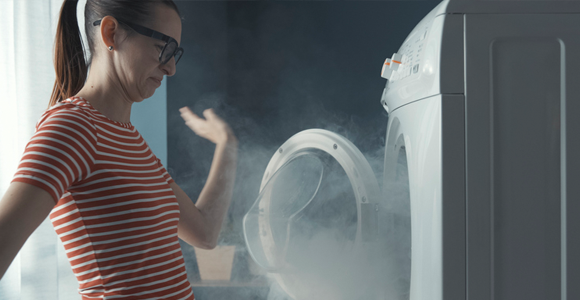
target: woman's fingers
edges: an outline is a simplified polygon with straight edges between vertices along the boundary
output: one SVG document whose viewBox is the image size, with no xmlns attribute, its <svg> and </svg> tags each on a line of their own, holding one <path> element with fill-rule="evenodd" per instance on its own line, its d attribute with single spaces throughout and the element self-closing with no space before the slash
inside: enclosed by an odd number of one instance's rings
<svg viewBox="0 0 580 300">
<path fill-rule="evenodd" d="M 222 141 L 227 140 L 229 135 L 231 135 L 231 130 L 228 124 L 224 121 L 210 108 L 203 111 L 203 118 L 195 114 L 187 106 L 180 109 L 182 118 L 184 119 L 187 126 L 198 135 L 215 143 Z"/>
<path fill-rule="evenodd" d="M 210 108 L 211 109 L 205 109 L 203 112 L 203 116 L 207 119 L 209 119 L 215 115 L 214 110 Z"/>
<path fill-rule="evenodd" d="M 186 106 L 181 108 L 178 110 L 182 113 L 193 112 L 189 109 L 190 108 Z"/>
<path fill-rule="evenodd" d="M 191 120 L 195 120 L 202 119 L 198 116 L 187 107 L 184 107 L 180 109 L 180 110 L 182 118 L 187 121 Z"/>
<path fill-rule="evenodd" d="M 203 125 L 206 121 L 198 116 L 198 115 L 194 113 L 187 107 L 184 107 L 180 109 L 181 116 L 185 122 L 186 125 L 197 134 L 200 134 L 201 127 L 203 127 Z"/>
</svg>

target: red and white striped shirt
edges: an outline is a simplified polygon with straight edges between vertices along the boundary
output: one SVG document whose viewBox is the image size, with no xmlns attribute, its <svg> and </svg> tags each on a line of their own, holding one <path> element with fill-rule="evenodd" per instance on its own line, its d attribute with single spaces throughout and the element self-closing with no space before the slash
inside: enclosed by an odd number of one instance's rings
<svg viewBox="0 0 580 300">
<path fill-rule="evenodd" d="M 169 185 L 173 180 L 133 125 L 112 121 L 96 110 L 84 98 L 74 97 L 58 103 L 45 112 L 37 124 L 36 132 L 28 144 L 13 181 L 25 182 L 42 188 L 51 194 L 57 204 L 49 214 L 55 230 L 64 245 L 70 263 L 79 283 L 79 291 L 83 300 L 96 299 L 194 299 L 192 288 L 188 280 L 177 233 L 177 227 L 180 214 L 178 202 Z"/>
</svg>

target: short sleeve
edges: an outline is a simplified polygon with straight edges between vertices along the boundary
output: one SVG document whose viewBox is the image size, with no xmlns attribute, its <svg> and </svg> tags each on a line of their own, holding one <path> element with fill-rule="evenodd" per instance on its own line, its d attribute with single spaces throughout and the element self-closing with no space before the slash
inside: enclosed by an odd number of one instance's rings
<svg viewBox="0 0 580 300">
<path fill-rule="evenodd" d="M 76 106 L 70 105 L 63 105 L 62 109 L 47 111 L 37 124 L 35 133 L 27 145 L 12 182 L 25 182 L 41 188 L 50 193 L 56 204 L 71 185 L 89 177 L 95 164 L 96 146 L 97 141 L 96 128 L 88 116 Z"/>
<path fill-rule="evenodd" d="M 160 168 L 160 172 L 161 170 L 162 175 L 168 184 L 170 184 L 174 182 L 174 181 L 171 176 L 162 164 L 160 159 L 156 157 L 158 165 Z"/>
</svg>

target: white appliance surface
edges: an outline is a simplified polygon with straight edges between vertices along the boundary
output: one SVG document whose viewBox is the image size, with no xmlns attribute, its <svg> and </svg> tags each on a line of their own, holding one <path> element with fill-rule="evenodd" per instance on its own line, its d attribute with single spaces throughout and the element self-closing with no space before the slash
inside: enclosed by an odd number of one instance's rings
<svg viewBox="0 0 580 300">
<path fill-rule="evenodd" d="M 398 51 L 385 61 L 380 75 L 388 80 L 380 102 L 389 113 L 382 190 L 375 195 L 367 194 L 376 185 L 366 162 L 356 147 L 338 135 L 318 130 L 305 131 L 294 136 L 272 158 L 261 187 L 262 194 L 244 221 L 249 227 L 246 239 L 255 259 L 269 270 L 289 295 L 297 296 L 304 285 L 284 277 L 286 248 L 292 220 L 297 216 L 269 213 L 273 188 L 268 188 L 269 179 L 302 151 L 319 150 L 325 153 L 306 165 L 319 175 L 301 175 L 303 179 L 321 178 L 324 167 L 318 166 L 324 156 L 332 157 L 343 168 L 352 188 L 356 229 L 352 235 L 353 249 L 381 250 L 389 270 L 374 277 L 382 286 L 361 299 L 432 300 L 460 299 L 511 300 L 580 299 L 580 274 L 580 202 L 580 175 L 580 100 L 580 26 L 580 1 L 462 1 L 447 0 L 442 2 L 423 19 L 407 37 Z M 296 192 L 314 196 L 284 198 L 290 202 L 302 200 L 293 213 L 309 206 L 319 190 L 312 188 L 307 193 L 296 187 Z M 285 228 L 284 238 L 277 241 L 272 226 Z"/>
</svg>

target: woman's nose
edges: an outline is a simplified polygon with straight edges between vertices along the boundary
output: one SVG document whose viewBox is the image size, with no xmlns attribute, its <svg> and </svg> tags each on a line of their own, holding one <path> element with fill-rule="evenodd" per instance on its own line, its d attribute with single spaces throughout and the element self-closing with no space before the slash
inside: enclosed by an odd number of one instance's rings
<svg viewBox="0 0 580 300">
<path fill-rule="evenodd" d="M 162 64 L 161 67 L 162 70 L 166 76 L 172 76 L 175 74 L 176 70 L 175 58 L 173 56 L 166 64 Z"/>
</svg>

